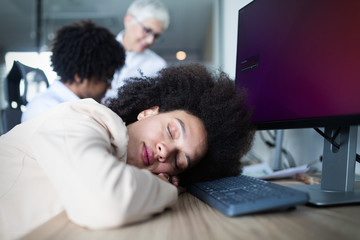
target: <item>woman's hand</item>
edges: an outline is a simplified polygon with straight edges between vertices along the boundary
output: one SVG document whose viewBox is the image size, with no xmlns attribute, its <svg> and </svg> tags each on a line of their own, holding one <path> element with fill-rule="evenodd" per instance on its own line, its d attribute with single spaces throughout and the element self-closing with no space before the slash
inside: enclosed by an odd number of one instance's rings
<svg viewBox="0 0 360 240">
<path fill-rule="evenodd" d="M 179 178 L 176 176 L 169 176 L 168 174 L 164 173 L 159 173 L 157 176 L 161 179 L 172 184 L 176 187 L 177 187 L 178 191 L 178 194 L 180 194 L 186 191 L 186 188 L 183 187 L 179 185 Z"/>
</svg>

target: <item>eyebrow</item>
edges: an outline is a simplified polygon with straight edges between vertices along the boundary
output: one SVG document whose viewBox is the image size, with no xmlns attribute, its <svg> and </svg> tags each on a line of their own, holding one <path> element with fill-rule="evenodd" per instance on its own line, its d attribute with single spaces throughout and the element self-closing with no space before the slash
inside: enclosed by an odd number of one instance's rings
<svg viewBox="0 0 360 240">
<path fill-rule="evenodd" d="M 180 119 L 179 118 L 175 118 L 179 123 L 181 127 L 181 128 L 184 138 L 186 137 L 186 133 L 185 126 L 184 122 Z M 190 158 L 185 152 L 185 156 L 187 161 L 187 169 L 191 168 L 190 167 Z"/>
</svg>

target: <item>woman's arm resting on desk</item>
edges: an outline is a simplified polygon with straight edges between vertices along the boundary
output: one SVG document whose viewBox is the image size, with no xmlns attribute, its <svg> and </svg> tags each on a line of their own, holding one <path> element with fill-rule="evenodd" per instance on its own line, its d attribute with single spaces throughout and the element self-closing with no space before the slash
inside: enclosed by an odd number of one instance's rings
<svg viewBox="0 0 360 240">
<path fill-rule="evenodd" d="M 156 213 L 160 212 L 175 203 L 177 199 L 177 188 L 155 176 L 150 172 L 126 164 L 124 159 L 119 160 L 112 153 L 111 144 L 108 131 L 100 124 L 94 123 L 94 119 L 80 117 L 80 118 L 53 120 L 46 123 L 34 138 L 34 147 L 39 163 L 45 171 L 58 192 L 70 220 L 79 225 L 93 229 L 110 228 L 145 219 Z"/>
</svg>

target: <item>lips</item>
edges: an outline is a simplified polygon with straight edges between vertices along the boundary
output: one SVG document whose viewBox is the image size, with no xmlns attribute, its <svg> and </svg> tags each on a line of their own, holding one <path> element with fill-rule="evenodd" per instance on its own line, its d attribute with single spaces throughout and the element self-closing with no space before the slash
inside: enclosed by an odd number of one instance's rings
<svg viewBox="0 0 360 240">
<path fill-rule="evenodd" d="M 142 159 L 145 166 L 148 166 L 153 164 L 154 163 L 154 159 L 153 152 L 151 149 L 152 148 L 147 147 L 144 143 L 142 150 Z"/>
</svg>

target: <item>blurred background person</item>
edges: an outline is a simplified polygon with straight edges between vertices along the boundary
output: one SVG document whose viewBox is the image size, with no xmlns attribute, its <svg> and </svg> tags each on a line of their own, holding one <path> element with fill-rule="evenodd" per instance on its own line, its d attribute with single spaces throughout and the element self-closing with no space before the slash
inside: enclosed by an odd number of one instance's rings
<svg viewBox="0 0 360 240">
<path fill-rule="evenodd" d="M 104 97 L 108 88 L 111 88 L 111 81 L 116 70 L 124 66 L 125 60 L 125 50 L 112 33 L 107 29 L 97 25 L 90 20 L 85 21 L 80 21 L 63 27 L 58 30 L 55 38 L 52 44 L 52 50 L 51 63 L 54 70 L 60 78 L 60 80 L 55 80 L 51 86 L 45 91 L 36 96 L 26 105 L 26 109 L 22 115 L 21 121 L 23 122 L 56 105 L 60 103 L 78 100 L 84 98 L 92 98 L 98 102 Z"/>
<path fill-rule="evenodd" d="M 126 51 L 126 59 L 124 67 L 115 73 L 112 83 L 112 88 L 107 91 L 105 98 L 114 97 L 117 95 L 117 89 L 123 85 L 125 79 L 132 77 L 136 77 L 145 76 L 152 77 L 156 75 L 156 73 L 167 65 L 165 60 L 153 51 L 149 49 L 159 38 L 163 32 L 169 26 L 170 18 L 168 10 L 162 2 L 158 0 L 135 0 L 129 7 L 124 18 L 124 25 L 125 29 L 120 32 L 116 38 L 120 43 L 122 43 Z"/>
</svg>

